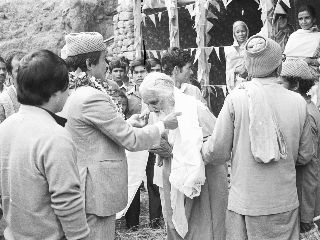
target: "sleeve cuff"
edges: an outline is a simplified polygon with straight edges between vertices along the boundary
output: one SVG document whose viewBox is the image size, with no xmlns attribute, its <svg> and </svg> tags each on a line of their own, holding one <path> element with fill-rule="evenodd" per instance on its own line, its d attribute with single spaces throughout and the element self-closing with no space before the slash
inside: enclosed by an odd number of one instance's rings
<svg viewBox="0 0 320 240">
<path fill-rule="evenodd" d="M 160 135 L 162 135 L 165 131 L 165 127 L 163 121 L 160 121 L 154 124 L 154 125 L 158 127 Z"/>
</svg>

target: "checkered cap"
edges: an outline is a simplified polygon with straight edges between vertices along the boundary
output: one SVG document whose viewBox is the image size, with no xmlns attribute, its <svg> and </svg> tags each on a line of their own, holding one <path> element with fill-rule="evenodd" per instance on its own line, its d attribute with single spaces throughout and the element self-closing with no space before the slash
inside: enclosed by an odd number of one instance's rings
<svg viewBox="0 0 320 240">
<path fill-rule="evenodd" d="M 308 65 L 304 60 L 300 59 L 293 59 L 287 58 L 283 64 L 282 65 L 282 70 L 280 75 L 284 77 L 298 77 L 302 79 L 316 80 L 318 79 L 320 75 L 318 70 L 313 67 Z"/>
<path fill-rule="evenodd" d="M 281 65 L 282 61 L 282 51 L 280 45 L 271 39 L 262 37 L 258 35 L 253 35 L 247 42 L 245 48 L 245 54 L 244 59 L 245 65 L 248 71 L 248 74 L 252 77 L 266 77 L 274 71 Z M 255 41 L 257 40 L 259 41 L 254 50 L 247 49 L 249 44 L 250 46 L 251 41 Z"/>
<path fill-rule="evenodd" d="M 105 51 L 106 49 L 105 43 L 103 41 L 103 37 L 100 33 L 94 32 L 82 32 L 80 33 L 71 33 L 65 36 L 66 46 L 66 52 L 67 56 L 75 56 L 81 54 L 88 53 L 92 52 Z"/>
</svg>

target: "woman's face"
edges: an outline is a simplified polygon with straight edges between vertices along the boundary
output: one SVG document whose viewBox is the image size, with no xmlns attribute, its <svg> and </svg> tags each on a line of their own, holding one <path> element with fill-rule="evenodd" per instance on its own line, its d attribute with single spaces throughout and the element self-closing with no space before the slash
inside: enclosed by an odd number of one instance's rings
<svg viewBox="0 0 320 240">
<path fill-rule="evenodd" d="M 314 25 L 315 21 L 315 20 L 308 11 L 303 11 L 298 13 L 298 21 L 300 26 L 303 30 L 307 30 L 311 28 Z"/>
<path fill-rule="evenodd" d="M 246 26 L 240 25 L 236 27 L 234 31 L 234 35 L 238 43 L 240 44 L 246 41 L 247 37 L 247 31 L 245 27 Z"/>
</svg>

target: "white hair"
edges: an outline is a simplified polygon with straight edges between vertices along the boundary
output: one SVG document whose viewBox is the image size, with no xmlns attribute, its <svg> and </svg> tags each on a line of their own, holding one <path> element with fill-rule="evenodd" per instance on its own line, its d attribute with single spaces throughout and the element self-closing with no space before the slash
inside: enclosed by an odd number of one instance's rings
<svg viewBox="0 0 320 240">
<path fill-rule="evenodd" d="M 161 97 L 168 97 L 173 96 L 174 90 L 174 82 L 171 77 L 163 73 L 156 72 L 152 72 L 147 75 L 144 79 L 140 86 L 139 90 L 141 95 L 142 95 L 148 92 L 148 93 L 155 94 Z"/>
</svg>

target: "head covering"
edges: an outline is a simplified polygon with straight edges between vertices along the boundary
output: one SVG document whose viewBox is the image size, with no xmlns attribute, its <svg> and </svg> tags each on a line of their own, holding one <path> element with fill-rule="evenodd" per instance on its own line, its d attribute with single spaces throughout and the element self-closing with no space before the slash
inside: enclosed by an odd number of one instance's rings
<svg viewBox="0 0 320 240">
<path fill-rule="evenodd" d="M 105 51 L 106 49 L 105 43 L 103 41 L 103 37 L 100 33 L 94 32 L 82 32 L 80 33 L 71 33 L 65 36 L 66 46 L 67 51 L 66 52 L 67 56 L 75 56 L 81 54 L 93 52 Z"/>
<path fill-rule="evenodd" d="M 233 46 L 239 46 L 239 44 L 235 36 L 235 31 L 238 26 L 244 26 L 246 30 L 247 35 L 246 36 L 246 40 L 244 41 L 247 41 L 249 35 L 249 31 L 248 27 L 245 22 L 241 21 L 237 21 L 233 23 L 233 37 L 234 41 Z"/>
<path fill-rule="evenodd" d="M 280 45 L 274 41 L 274 40 L 257 35 L 254 35 L 248 40 L 245 46 L 245 55 L 244 60 L 249 76 L 254 77 L 267 77 L 272 73 L 281 65 L 282 61 L 282 51 Z"/>
<path fill-rule="evenodd" d="M 147 75 L 140 86 L 139 90 L 141 94 L 145 93 L 146 91 L 155 93 L 159 96 L 168 96 L 173 94 L 174 90 L 174 82 L 171 77 L 163 73 L 157 72 L 152 72 Z"/>
</svg>

